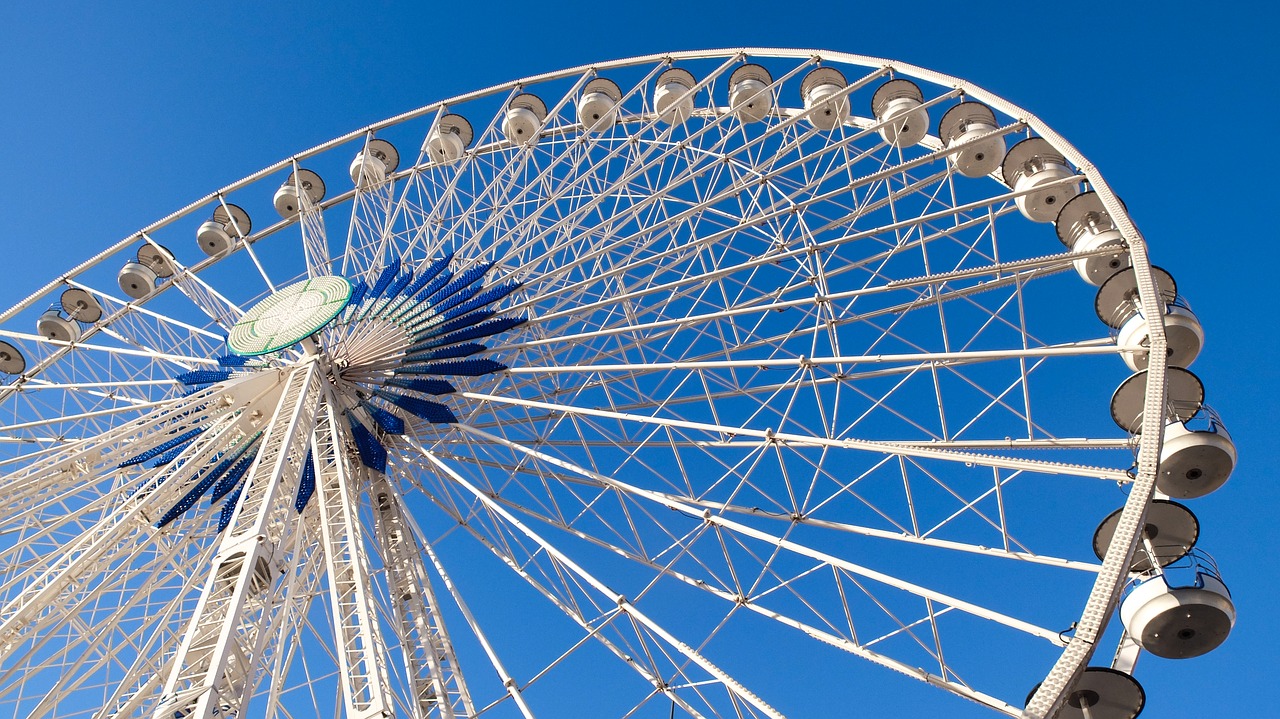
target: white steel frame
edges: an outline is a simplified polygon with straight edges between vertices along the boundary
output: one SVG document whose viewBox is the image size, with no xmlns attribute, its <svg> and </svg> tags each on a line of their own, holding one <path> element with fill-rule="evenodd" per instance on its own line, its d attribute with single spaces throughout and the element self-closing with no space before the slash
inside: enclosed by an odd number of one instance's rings
<svg viewBox="0 0 1280 719">
<path fill-rule="evenodd" d="M 0 486 L 0 716 L 223 716 L 468 717 L 556 711 L 534 697 L 590 645 L 647 686 L 622 714 L 669 706 L 692 716 L 783 717 L 782 705 L 737 678 L 715 657 L 740 612 L 1012 716 L 1054 717 L 1108 627 L 1153 493 L 1163 426 L 1137 436 L 1058 425 L 1034 395 L 1035 378 L 1065 365 L 1084 378 L 1123 351 L 1101 326 L 1063 331 L 1028 307 L 1038 287 L 1078 283 L 1046 224 L 1037 248 L 1005 185 L 956 176 L 937 137 L 901 151 L 881 142 L 878 121 L 855 114 L 833 133 L 812 129 L 797 97 L 800 77 L 818 64 L 840 66 L 852 81 L 837 97 L 861 98 L 892 75 L 926 84 L 926 106 L 935 116 L 962 97 L 992 106 L 1009 145 L 1027 133 L 1047 139 L 1078 172 L 1058 185 L 1089 183 L 1122 232 L 1146 307 L 1158 296 L 1142 236 L 1093 164 L 1033 115 L 965 81 L 906 64 L 844 53 L 750 48 L 646 56 L 547 73 L 431 104 L 329 141 L 228 185 L 107 248 L 0 315 L 0 337 L 25 353 L 27 371 L 0 384 Z M 494 277 L 526 283 L 501 308 L 530 322 L 488 341 L 488 354 L 510 368 L 483 378 L 448 377 L 460 390 L 445 398 L 460 420 L 444 427 L 408 418 L 408 434 L 382 438 L 391 455 L 386 475 L 363 467 L 346 425 L 365 386 L 388 378 L 411 340 L 383 318 L 409 300 L 370 304 L 296 349 L 251 362 L 231 380 L 184 396 L 176 374 L 217 369 L 223 336 L 247 307 L 296 278 L 337 272 L 370 282 L 393 257 L 415 268 L 448 250 L 460 270 L 489 259 Z M 1059 626 L 1023 618 L 1011 610 L 837 554 L 832 536 L 1076 576 L 1084 602 Z M 481 625 L 446 546 L 469 535 L 582 632 L 566 646 L 557 637 L 533 671 Z M 1015 490 L 1034 480 L 1128 485 L 1114 540 L 1102 561 L 1041 551 L 1010 529 L 1033 521 Z M 1025 709 L 964 678 L 964 639 L 948 642 L 954 626 L 973 621 L 1040 642 L 1056 657 Z M 332 194 L 292 218 L 269 223 L 270 194 L 290 172 L 315 165 L 338 169 L 373 136 L 401 138 L 402 166 L 385 182 L 341 192 L 342 169 L 325 174 Z M 170 526 L 154 525 L 220 457 L 258 440 L 228 528 L 217 533 L 218 509 L 194 508 Z M 765 122 L 743 126 L 724 105 L 729 74 L 745 60 L 770 64 L 775 111 Z M 70 344 L 32 334 L 33 318 L 69 286 L 89 292 L 104 315 Z M 143 300 L 121 299 L 113 273 L 144 242 L 174 250 L 176 275 Z M 257 227 L 223 256 L 203 257 L 185 232 L 227 201 L 254 208 Z M 653 79 L 672 64 L 698 67 L 693 118 L 671 128 L 650 108 Z M 443 165 L 410 153 L 444 113 L 470 114 L 476 140 L 459 161 Z M 617 126 L 586 132 L 574 117 L 576 97 L 592 77 L 625 77 Z M 520 92 L 544 92 L 550 114 L 537 146 L 512 146 L 499 131 L 507 101 Z M 719 625 L 684 636 L 655 610 L 670 585 L 725 609 Z M 205 431 L 164 468 L 116 466 L 193 427 Z M 1150 363 L 1144 416 L 1163 416 L 1165 363 Z M 859 493 L 897 472 L 903 503 L 887 509 Z M 314 463 L 316 494 L 304 511 L 293 507 L 306 456 Z M 1070 516 L 1110 513 L 1092 489 Z M 1162 321 L 1149 326 L 1150 356 L 1166 356 Z M 631 572 L 585 562 L 573 552 L 622 560 Z M 462 627 L 474 657 L 445 629 L 447 613 Z M 889 627 L 863 635 L 866 607 Z M 1094 413 L 1105 418 L 1109 387 L 1100 387 Z M 989 544 L 956 532 L 973 521 Z M 1088 523 L 1069 525 L 1087 549 Z"/>
</svg>

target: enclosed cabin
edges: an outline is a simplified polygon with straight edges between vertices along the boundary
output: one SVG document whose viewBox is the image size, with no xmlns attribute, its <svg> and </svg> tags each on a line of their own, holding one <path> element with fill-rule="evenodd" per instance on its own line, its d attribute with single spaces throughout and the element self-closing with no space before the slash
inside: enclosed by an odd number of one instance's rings
<svg viewBox="0 0 1280 719">
<path fill-rule="evenodd" d="M 1158 416 L 1149 419 L 1144 417 L 1147 391 L 1148 369 L 1143 369 L 1133 374 L 1121 383 L 1113 394 L 1110 404 L 1112 418 L 1118 426 L 1133 435 L 1141 435 L 1150 422 L 1162 422 L 1166 425 L 1175 422 L 1185 422 L 1195 416 L 1204 404 L 1204 388 L 1198 377 L 1185 368 L 1169 366 L 1166 372 L 1166 400 Z"/>
<path fill-rule="evenodd" d="M 956 170 L 966 177 L 977 178 L 989 175 L 999 169 L 1006 150 L 1004 137 L 998 134 L 992 135 L 997 129 L 997 122 L 993 111 L 987 106 L 978 102 L 961 102 L 946 111 L 939 122 L 939 135 Z"/>
<path fill-rule="evenodd" d="M 1061 707 L 1056 715 L 1057 719 L 1135 719 L 1145 706 L 1145 692 L 1139 683 L 1129 674 L 1110 667 L 1086 667 L 1079 676 L 1073 687 L 1069 690 Z M 1040 685 L 1038 684 L 1027 696 L 1025 705 L 1029 705 Z"/>
<path fill-rule="evenodd" d="M 617 84 L 605 78 L 597 77 L 587 83 L 577 103 L 577 119 L 588 132 L 602 132 L 613 126 L 617 120 L 619 104 L 622 98 L 622 92 Z"/>
<path fill-rule="evenodd" d="M 1074 261 L 1074 267 L 1082 279 L 1095 286 L 1099 286 L 1117 272 L 1131 266 L 1131 262 L 1124 239 L 1103 204 L 1102 198 L 1095 191 L 1088 191 L 1076 196 L 1063 205 L 1055 220 L 1055 227 L 1058 238 L 1072 253 L 1086 255 Z"/>
<path fill-rule="evenodd" d="M 1147 506 L 1144 525 L 1130 563 L 1129 572 L 1132 576 L 1120 603 L 1121 619 L 1129 636 L 1145 651 L 1165 658 L 1186 658 L 1206 653 L 1223 642 L 1234 622 L 1235 614 L 1229 593 L 1212 559 L 1196 547 L 1200 525 L 1194 514 L 1184 505 L 1165 499 L 1156 499 Z M 1094 552 L 1100 560 L 1108 553 L 1123 511 L 1121 507 L 1102 521 L 1094 535 Z"/>
<path fill-rule="evenodd" d="M 694 88 L 697 84 L 695 77 L 687 70 L 673 67 L 660 74 L 656 81 L 653 102 L 654 109 L 662 122 L 674 125 L 684 123 L 692 114 L 695 105 Z"/>
<path fill-rule="evenodd" d="M 380 185 L 398 168 L 400 158 L 397 149 L 388 140 L 369 138 L 364 147 L 354 158 L 349 168 L 350 177 L 357 188 L 364 190 Z"/>
<path fill-rule="evenodd" d="M 1167 425 L 1164 432 L 1156 489 L 1169 497 L 1192 499 L 1204 496 L 1218 489 L 1230 478 L 1237 461 L 1236 447 L 1217 413 L 1206 404 L 1198 413 L 1188 420 Z"/>
<path fill-rule="evenodd" d="M 1199 379 L 1187 369 L 1171 366 L 1167 370 L 1167 401 L 1160 421 L 1164 421 L 1164 439 L 1160 455 L 1156 486 L 1158 491 L 1169 497 L 1189 499 L 1206 495 L 1222 486 L 1228 479 L 1235 466 L 1236 452 L 1233 442 L 1215 413 L 1204 405 L 1204 389 Z M 1141 434 L 1144 425 L 1143 414 L 1147 384 L 1147 370 L 1141 370 L 1124 381 L 1112 396 L 1111 405 L 1113 420 L 1122 428 L 1134 435 Z"/>
<path fill-rule="evenodd" d="M 871 110 L 878 123 L 882 124 L 878 132 L 883 140 L 891 146 L 900 148 L 912 146 L 923 140 L 928 131 L 929 121 L 927 109 L 923 107 L 924 97 L 922 91 L 914 82 L 904 79 L 892 79 L 880 86 L 873 95 L 871 102 Z"/>
<path fill-rule="evenodd" d="M 773 95 L 770 88 L 774 80 L 766 68 L 756 64 L 744 64 L 734 70 L 729 79 L 729 105 L 731 113 L 742 123 L 759 122 L 766 118 L 773 109 Z"/>
<path fill-rule="evenodd" d="M 440 164 L 447 164 L 461 159 L 474 139 L 474 131 L 469 121 L 461 115 L 453 114 L 442 115 L 428 134 L 424 146 L 426 152 L 433 162 Z"/>
<path fill-rule="evenodd" d="M 1158 267 L 1152 267 L 1151 272 L 1157 288 L 1157 297 L 1152 308 L 1145 307 L 1138 289 L 1136 271 L 1131 267 L 1116 272 L 1100 286 L 1095 299 L 1095 311 L 1100 320 L 1109 327 L 1121 347 L 1149 347 L 1151 322 L 1163 322 L 1167 346 L 1167 364 L 1179 367 L 1190 367 L 1203 347 L 1204 335 L 1201 324 L 1185 301 L 1179 297 L 1175 281 L 1169 273 Z M 1121 353 L 1122 360 L 1133 370 L 1145 369 L 1149 361 L 1149 351 L 1129 350 Z"/>
<path fill-rule="evenodd" d="M 274 195 L 273 202 L 276 210 L 284 219 L 292 219 L 305 210 L 322 201 L 326 192 L 325 184 L 318 174 L 308 169 L 299 168 L 292 172 Z"/>
<path fill-rule="evenodd" d="M 547 116 L 547 107 L 539 97 L 530 93 L 522 93 L 514 97 L 509 103 L 503 117 L 501 128 L 504 136 L 511 144 L 533 146 L 538 143 L 541 131 Z"/>
<path fill-rule="evenodd" d="M 19 350 L 10 343 L 0 340 L 0 372 L 9 375 L 20 375 L 25 371 L 26 367 L 25 358 Z"/>
<path fill-rule="evenodd" d="M 1143 531 L 1130 563 L 1129 574 L 1145 574 L 1179 561 L 1195 547 L 1200 529 L 1197 517 L 1184 505 L 1165 499 L 1155 499 L 1148 506 Z M 1103 560 L 1109 550 L 1123 511 L 1123 507 L 1109 514 L 1096 529 L 1093 540 L 1093 549 L 1098 559 Z"/>
<path fill-rule="evenodd" d="M 1147 652 L 1164 658 L 1179 659 L 1200 656 L 1218 647 L 1226 640 L 1235 621 L 1236 615 L 1231 595 L 1213 558 L 1196 548 L 1178 560 L 1132 579 L 1126 588 L 1120 603 L 1120 618 L 1129 636 Z"/>
<path fill-rule="evenodd" d="M 102 308 L 94 296 L 86 290 L 74 286 L 63 292 L 58 303 L 50 307 L 37 321 L 37 333 L 46 338 L 61 342 L 75 342 L 82 336 L 82 324 L 93 324 L 102 318 Z"/>
<path fill-rule="evenodd" d="M 816 128 L 822 130 L 831 130 L 842 125 L 849 117 L 849 101 L 845 91 L 847 82 L 843 74 L 834 68 L 828 67 L 819 67 L 809 72 L 803 79 L 801 85 L 801 92 L 808 121 Z"/>
<path fill-rule="evenodd" d="M 122 291 L 133 299 L 143 299 L 154 292 L 160 280 L 171 277 L 176 272 L 176 263 L 172 254 L 164 247 L 150 243 L 145 243 L 138 250 L 136 260 L 125 264 L 118 274 L 118 282 Z"/>
<path fill-rule="evenodd" d="M 1030 220 L 1037 222 L 1052 222 L 1066 202 L 1080 193 L 1080 183 L 1067 181 L 1076 174 L 1068 165 L 1065 157 L 1046 140 L 1037 136 L 1021 141 L 1008 151 L 1001 165 L 1002 177 L 1007 185 L 1019 195 L 1015 201 L 1021 213 Z"/>
<path fill-rule="evenodd" d="M 230 250 L 236 242 L 245 239 L 251 232 L 251 222 L 248 213 L 237 205 L 229 204 L 221 204 L 215 209 L 211 218 L 200 225 L 197 231 L 197 242 L 201 250 L 208 256 L 219 256 Z"/>
<path fill-rule="evenodd" d="M 46 339 L 55 341 L 68 343 L 77 341 L 81 335 L 81 329 L 79 324 L 63 315 L 61 304 L 54 303 L 37 319 L 36 326 L 37 333 Z"/>
</svg>

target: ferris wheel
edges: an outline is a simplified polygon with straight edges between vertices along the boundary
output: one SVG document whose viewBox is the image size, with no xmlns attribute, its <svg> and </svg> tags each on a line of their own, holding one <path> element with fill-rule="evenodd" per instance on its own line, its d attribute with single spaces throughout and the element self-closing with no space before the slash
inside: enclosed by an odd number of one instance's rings
<svg viewBox="0 0 1280 719">
<path fill-rule="evenodd" d="M 1035 117 L 971 84 L 910 65 L 843 53 L 757 49 L 677 53 L 608 62 L 532 77 L 433 104 L 334 139 L 221 189 L 97 253 L 0 316 L 0 717 L 784 717 L 824 716 L 896 673 L 1014 717 L 1136 717 L 1145 700 L 1134 670 L 1139 657 L 1190 658 L 1218 647 L 1236 618 L 1223 576 L 1196 544 L 1200 522 L 1187 505 L 1227 481 L 1237 453 L 1191 366 L 1205 335 L 1171 274 L 1153 265 L 1133 220 L 1093 165 Z"/>
</svg>

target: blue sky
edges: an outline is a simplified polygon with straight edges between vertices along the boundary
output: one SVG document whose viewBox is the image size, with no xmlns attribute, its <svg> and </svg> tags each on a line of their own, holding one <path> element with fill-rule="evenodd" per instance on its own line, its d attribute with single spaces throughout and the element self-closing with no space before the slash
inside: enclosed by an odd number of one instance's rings
<svg viewBox="0 0 1280 719">
<path fill-rule="evenodd" d="M 1280 659 L 1271 622 L 1278 583 L 1273 559 L 1257 559 L 1258 550 L 1280 542 L 1274 519 L 1277 409 L 1274 267 L 1277 256 L 1271 181 L 1278 102 L 1265 71 L 1280 66 L 1267 30 L 1276 26 L 1270 12 L 1241 5 L 1219 14 L 1190 3 L 1163 3 L 1155 14 L 1121 3 L 1030 4 L 962 3 L 794 5 L 770 2 L 707 5 L 665 1 L 614 7 L 599 3 L 529 4 L 370 3 L 361 7 L 317 2 L 271 6 L 54 3 L 0 8 L 0 157 L 6 170 L 0 177 L 0 247 L 10 265 L 0 303 L 6 307 L 86 257 L 201 195 L 298 151 L 360 126 L 454 94 L 561 67 L 666 50 L 746 46 L 826 48 L 898 59 L 965 78 L 1032 111 L 1085 152 L 1124 199 L 1149 242 L 1154 262 L 1172 271 L 1206 327 L 1207 345 L 1195 368 L 1241 449 L 1241 465 L 1225 489 L 1193 505 L 1203 525 L 1200 546 L 1215 554 L 1235 595 L 1240 618 L 1228 643 L 1212 655 L 1179 663 L 1146 657 L 1139 667 L 1153 717 L 1257 716 L 1273 710 L 1266 688 Z M 952 699 L 938 692 L 901 716 L 927 716 L 957 708 Z"/>
</svg>

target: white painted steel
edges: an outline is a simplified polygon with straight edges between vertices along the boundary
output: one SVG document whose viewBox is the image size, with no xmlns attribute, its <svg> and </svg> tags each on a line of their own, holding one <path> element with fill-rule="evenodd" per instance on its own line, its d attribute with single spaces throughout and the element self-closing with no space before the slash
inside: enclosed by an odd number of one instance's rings
<svg viewBox="0 0 1280 719">
<path fill-rule="evenodd" d="M 246 493 L 223 537 L 206 585 L 185 632 L 161 698 L 154 711 L 155 719 L 177 716 L 213 719 L 226 715 L 241 716 L 258 679 L 258 669 L 279 573 L 276 552 L 286 553 L 295 528 L 288 511 L 288 487 L 296 483 L 315 422 L 321 391 L 316 362 L 309 362 L 292 371 L 263 441 L 263 448 L 246 479 Z"/>
<path fill-rule="evenodd" d="M 342 694 L 348 719 L 374 719 L 391 715 L 394 704 L 386 672 L 386 648 L 376 622 L 376 608 L 371 599 L 370 571 L 359 526 L 357 494 L 364 484 L 356 480 L 361 471 L 352 466 L 341 427 L 341 406 L 331 388 L 324 387 L 324 400 L 310 446 L 316 480 L 315 491 L 319 509 L 330 603 L 333 618 Z"/>
<path fill-rule="evenodd" d="M 905 64 L 839 53 L 784 50 L 682 52 L 572 68 L 463 95 L 355 131 L 237 181 L 107 249 L 0 316 L 0 336 L 24 357 L 24 371 L 0 382 L 0 468 L 8 511 L 0 521 L 0 715 L 67 717 L 90 696 L 108 699 L 96 716 L 253 714 L 448 717 L 555 712 L 561 691 L 611 705 L 595 713 L 679 712 L 695 717 L 801 714 L 788 681 L 723 668 L 771 664 L 773 652 L 831 648 L 1014 716 L 1027 688 L 1044 679 L 1024 715 L 1051 717 L 1063 703 L 1111 617 L 1153 487 L 1162 431 L 1130 439 L 1107 421 L 1107 398 L 1138 342 L 1110 340 L 1089 315 L 1087 286 L 1117 260 L 1132 265 L 1145 307 L 1157 296 L 1142 237 L 1094 167 L 1035 117 L 971 84 Z M 381 298 L 297 347 L 230 371 L 230 380 L 182 399 L 178 373 L 221 370 L 222 337 L 247 308 L 296 279 L 337 273 L 370 284 L 394 260 L 413 268 L 453 250 L 456 270 L 493 261 L 489 282 L 524 282 L 499 308 L 530 321 L 486 342 L 507 372 L 450 379 L 460 391 L 439 397 L 462 421 L 451 427 L 410 419 L 406 437 L 381 436 L 391 456 L 385 476 L 358 465 L 345 413 L 356 411 L 356 383 L 385 378 L 409 340 L 381 316 L 406 302 Z M 234 435 L 241 441 L 265 431 L 245 493 L 223 537 L 216 531 L 219 509 L 200 506 L 163 528 L 153 526 Z M 452 564 L 463 538 L 494 554 L 502 572 L 572 627 L 546 632 L 535 609 L 518 605 L 538 641 L 494 630 L 477 567 Z M 1053 255 L 1053 234 L 1022 220 L 1019 210 L 1047 222 L 1044 197 L 1066 200 L 1087 179 L 1115 227 Z M 1034 132 L 1066 163 L 1004 186 L 983 175 L 988 153 Z M 101 318 L 70 340 L 32 335 L 38 313 L 70 285 L 101 305 Z M 985 103 L 996 121 L 952 136 L 898 139 L 896 121 L 940 115 L 962 99 Z M 119 463 L 191 427 L 208 427 L 181 455 L 182 469 L 117 469 Z M 923 101 L 868 117 L 853 114 L 888 77 L 913 79 Z M 1121 500 L 1111 481 L 1129 486 L 1129 497 L 1101 566 L 1088 554 L 1091 527 Z M 355 187 L 327 199 L 279 182 L 305 164 L 327 178 L 354 177 Z M 422 154 L 382 172 L 361 153 L 374 134 Z M 282 221 L 252 231 L 206 220 L 231 203 Z M 1034 647 L 1010 663 L 972 657 L 973 648 L 1020 634 Z M 292 505 L 308 445 L 319 463 L 317 496 L 300 514 Z M 1166 366 L 1149 366 L 1142 414 L 1163 414 Z M 1024 590 L 989 593 L 960 577 L 982 566 Z M 139 244 L 174 248 L 162 276 L 133 258 Z M 130 262 L 154 276 L 119 298 L 116 271 Z M 1165 357 L 1164 326 L 1155 320 L 1130 335 Z M 688 595 L 709 626 L 663 608 Z M 750 622 L 766 624 L 778 646 L 761 647 Z M 1022 683 L 1011 693 L 983 680 L 1004 673 Z M 609 676 L 606 699 L 580 671 Z M 70 625 L 92 629 L 93 639 L 64 640 Z M 1075 512 L 1044 512 L 1070 500 Z"/>
<path fill-rule="evenodd" d="M 374 504 L 376 528 L 388 574 L 388 588 L 395 601 L 399 643 L 406 665 L 406 674 L 411 684 L 411 695 L 416 716 L 438 715 L 443 719 L 474 716 L 476 711 L 461 671 L 453 644 L 445 627 L 438 600 L 425 566 L 423 549 L 416 539 L 414 528 L 402 508 L 398 492 L 378 473 L 374 473 L 369 494 Z"/>
</svg>

